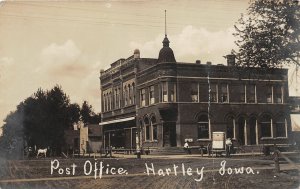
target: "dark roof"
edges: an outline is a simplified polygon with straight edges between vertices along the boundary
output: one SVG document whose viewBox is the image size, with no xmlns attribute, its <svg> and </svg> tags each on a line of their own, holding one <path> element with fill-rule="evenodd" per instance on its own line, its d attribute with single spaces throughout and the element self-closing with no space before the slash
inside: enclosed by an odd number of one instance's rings
<svg viewBox="0 0 300 189">
<path fill-rule="evenodd" d="M 165 37 L 162 43 L 163 43 L 163 48 L 160 50 L 158 60 L 157 62 L 159 63 L 162 62 L 176 62 L 175 57 L 173 51 L 169 46 L 170 41 L 168 39 L 166 34 Z"/>
</svg>

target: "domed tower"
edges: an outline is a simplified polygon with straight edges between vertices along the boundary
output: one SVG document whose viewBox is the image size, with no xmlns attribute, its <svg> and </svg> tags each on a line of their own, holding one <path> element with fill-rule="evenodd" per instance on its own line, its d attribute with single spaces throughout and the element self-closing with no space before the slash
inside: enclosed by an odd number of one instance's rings
<svg viewBox="0 0 300 189">
<path fill-rule="evenodd" d="M 168 39 L 166 29 L 166 9 L 165 12 L 165 37 L 163 41 L 162 40 L 163 46 L 164 47 L 160 50 L 158 59 L 158 63 L 163 62 L 172 62 L 176 63 L 175 57 L 173 51 L 169 46 L 170 41 Z"/>
<path fill-rule="evenodd" d="M 167 35 L 165 35 L 165 37 L 162 43 L 163 43 L 163 48 L 160 50 L 158 59 L 158 63 L 163 62 L 174 62 L 174 63 L 176 62 L 173 51 L 169 46 L 169 42 L 170 43 L 167 37 Z"/>
</svg>

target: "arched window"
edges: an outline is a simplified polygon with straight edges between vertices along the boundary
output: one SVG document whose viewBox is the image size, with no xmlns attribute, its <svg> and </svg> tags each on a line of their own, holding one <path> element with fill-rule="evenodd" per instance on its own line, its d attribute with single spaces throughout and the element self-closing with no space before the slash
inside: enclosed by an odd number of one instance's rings
<svg viewBox="0 0 300 189">
<path fill-rule="evenodd" d="M 270 131 L 272 131 L 271 127 L 272 127 L 271 117 L 268 115 L 264 115 L 261 120 L 261 137 L 272 137 L 272 132 Z"/>
<path fill-rule="evenodd" d="M 152 138 L 153 140 L 157 140 L 158 137 L 156 136 L 158 136 L 157 131 L 157 125 L 156 118 L 153 116 L 151 119 L 152 134 Z"/>
<path fill-rule="evenodd" d="M 141 120 L 139 120 L 139 126 L 142 132 L 144 130 L 143 125 L 143 121 Z"/>
<path fill-rule="evenodd" d="M 238 134 L 237 139 L 239 144 L 242 145 L 246 144 L 246 141 L 245 140 L 247 135 L 246 132 L 246 118 L 242 116 L 237 120 Z"/>
<path fill-rule="evenodd" d="M 235 138 L 235 120 L 233 116 L 230 116 L 227 120 L 226 136 L 228 138 Z"/>
<path fill-rule="evenodd" d="M 108 98 L 108 110 L 111 110 L 112 104 L 112 94 L 110 91 Z"/>
<path fill-rule="evenodd" d="M 108 93 L 106 93 L 105 96 L 105 111 L 108 111 Z"/>
<path fill-rule="evenodd" d="M 150 140 L 150 127 L 149 120 L 146 116 L 144 119 L 145 133 L 145 140 Z"/>
<path fill-rule="evenodd" d="M 285 137 L 287 136 L 286 129 L 286 119 L 282 116 L 281 116 L 277 119 L 276 124 L 276 137 Z"/>
<path fill-rule="evenodd" d="M 132 94 L 131 89 L 132 91 L 130 84 L 128 86 L 128 96 L 129 102 L 128 102 L 130 106 L 132 103 L 132 99 L 131 92 Z"/>
<path fill-rule="evenodd" d="M 121 90 L 119 86 L 118 89 L 118 107 L 121 108 Z"/>
<path fill-rule="evenodd" d="M 127 86 L 124 87 L 123 95 L 124 97 L 123 96 L 124 100 L 124 105 L 127 106 L 128 105 L 128 101 L 127 90 Z"/>
<path fill-rule="evenodd" d="M 103 94 L 103 111 L 106 111 L 106 94 Z"/>
<path fill-rule="evenodd" d="M 256 117 L 254 117 L 252 116 L 249 120 L 249 127 L 250 145 L 254 145 L 258 144 L 257 131 L 257 121 Z"/>
<path fill-rule="evenodd" d="M 198 139 L 208 139 L 209 137 L 209 124 L 208 115 L 202 115 L 200 116 L 199 116 L 197 121 L 198 125 Z"/>
<path fill-rule="evenodd" d="M 115 91 L 115 97 L 114 101 L 115 99 L 114 104 L 115 102 L 114 106 L 116 109 L 119 108 L 119 104 L 120 106 L 119 101 L 119 94 L 120 92 L 119 88 L 116 88 Z"/>
<path fill-rule="evenodd" d="M 132 99 L 132 103 L 135 104 L 135 84 L 133 81 L 132 86 L 132 91 L 133 95 L 131 96 L 133 96 Z"/>
</svg>

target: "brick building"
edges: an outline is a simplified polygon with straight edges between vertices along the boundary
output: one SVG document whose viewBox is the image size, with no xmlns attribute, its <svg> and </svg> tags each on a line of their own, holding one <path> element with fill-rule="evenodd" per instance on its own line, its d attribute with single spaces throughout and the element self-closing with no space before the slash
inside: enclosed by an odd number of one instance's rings
<svg viewBox="0 0 300 189">
<path fill-rule="evenodd" d="M 165 35 L 162 48 L 159 53 L 158 59 L 140 58 L 140 50 L 135 50 L 133 55 L 126 59 L 120 59 L 113 63 L 109 69 L 101 71 L 102 123 L 104 138 L 104 145 L 119 148 L 135 148 L 137 137 L 142 147 L 160 148 L 165 147 L 182 147 L 185 140 L 189 140 L 191 146 L 206 145 L 211 142 L 212 132 L 217 131 L 226 132 L 227 138 L 232 138 L 234 143 L 241 146 L 275 144 L 288 144 L 291 130 L 291 124 L 288 100 L 289 99 L 287 69 L 278 69 L 266 71 L 257 68 L 243 69 L 235 66 L 235 61 L 232 55 L 227 56 L 227 65 L 213 65 L 209 62 L 202 65 L 200 61 L 190 63 L 176 62 L 174 54 L 170 47 L 168 39 Z"/>
</svg>

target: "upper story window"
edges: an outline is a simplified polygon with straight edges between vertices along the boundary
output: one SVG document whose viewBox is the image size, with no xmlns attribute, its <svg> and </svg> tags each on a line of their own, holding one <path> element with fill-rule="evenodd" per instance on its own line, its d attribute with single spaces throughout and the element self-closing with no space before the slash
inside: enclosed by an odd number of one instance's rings
<svg viewBox="0 0 300 189">
<path fill-rule="evenodd" d="M 162 101 L 164 102 L 168 102 L 168 95 L 167 82 L 162 82 Z"/>
<path fill-rule="evenodd" d="M 149 100 L 150 104 L 154 104 L 155 103 L 154 90 L 154 86 L 150 86 L 149 95 Z"/>
<path fill-rule="evenodd" d="M 176 100 L 176 87 L 175 83 L 168 83 L 169 97 L 169 101 L 171 102 L 175 102 Z"/>
<path fill-rule="evenodd" d="M 275 103 L 283 103 L 283 99 L 282 86 L 278 85 L 277 85 L 273 87 L 274 93 L 274 99 Z"/>
<path fill-rule="evenodd" d="M 135 92 L 136 94 L 135 89 L 135 84 L 133 81 L 132 86 L 132 104 L 135 104 L 136 99 L 135 98 Z"/>
<path fill-rule="evenodd" d="M 112 92 L 109 92 L 108 99 L 108 110 L 111 110 L 112 108 Z"/>
<path fill-rule="evenodd" d="M 221 87 L 221 101 L 222 103 L 229 102 L 228 93 L 228 85 L 226 84 L 222 84 Z"/>
<path fill-rule="evenodd" d="M 190 95 L 192 103 L 193 102 L 198 102 L 199 98 L 198 97 L 198 84 L 196 83 L 192 83 L 191 86 L 191 92 L 190 90 L 191 94 Z"/>
<path fill-rule="evenodd" d="M 106 111 L 107 109 L 107 100 L 106 102 L 107 98 L 105 93 L 103 96 L 103 111 Z"/>
<path fill-rule="evenodd" d="M 209 94 L 209 89 L 207 81 L 206 83 L 199 83 L 199 91 L 198 95 L 199 94 L 198 96 L 199 102 L 208 102 L 209 99 L 208 99 L 210 92 Z"/>
<path fill-rule="evenodd" d="M 218 85 L 216 84 L 211 84 L 210 87 L 211 88 L 210 95 L 210 101 L 213 102 L 218 102 Z"/>
<path fill-rule="evenodd" d="M 230 88 L 229 95 L 231 96 L 231 100 L 229 101 L 236 103 L 245 103 L 246 93 L 246 87 L 243 83 L 239 82 L 240 83 L 233 83 Z"/>
<path fill-rule="evenodd" d="M 244 85 L 240 85 L 239 89 L 240 87 L 239 91 L 240 95 L 238 96 L 240 97 L 239 100 L 240 102 L 245 103 L 246 88 L 246 86 Z"/>
<path fill-rule="evenodd" d="M 115 108 L 120 108 L 120 88 L 116 88 L 115 91 L 115 100 L 114 98 L 115 102 L 114 100 Z"/>
<path fill-rule="evenodd" d="M 266 98 L 266 102 L 269 103 L 273 103 L 273 97 L 272 99 L 273 95 L 273 87 L 270 85 L 267 86 Z"/>
<path fill-rule="evenodd" d="M 118 107 L 121 108 L 121 99 L 122 101 L 121 93 L 121 89 L 119 86 L 118 91 Z"/>
<path fill-rule="evenodd" d="M 127 90 L 127 86 L 125 86 L 123 91 L 124 105 L 127 106 L 128 104 L 128 97 Z"/>
<path fill-rule="evenodd" d="M 146 105 L 145 93 L 145 89 L 141 89 L 140 92 L 140 102 L 141 104 L 139 105 L 144 106 Z"/>
<path fill-rule="evenodd" d="M 246 86 L 247 90 L 247 95 L 246 93 L 247 99 L 246 98 L 247 102 L 248 103 L 256 103 L 256 85 L 252 84 L 250 85 L 248 85 Z"/>
<path fill-rule="evenodd" d="M 130 106 L 132 103 L 132 90 L 131 85 L 128 85 L 128 102 Z"/>
</svg>

